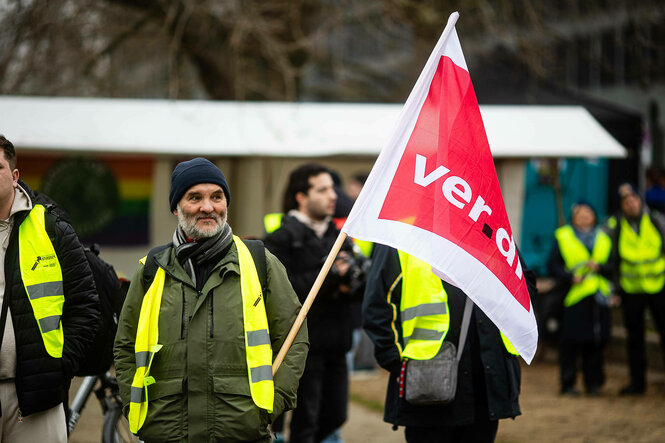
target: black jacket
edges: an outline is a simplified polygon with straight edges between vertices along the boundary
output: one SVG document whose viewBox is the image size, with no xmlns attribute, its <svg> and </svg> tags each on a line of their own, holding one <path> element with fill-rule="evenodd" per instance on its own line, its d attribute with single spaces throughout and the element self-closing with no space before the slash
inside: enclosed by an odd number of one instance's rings
<svg viewBox="0 0 665 443">
<path fill-rule="evenodd" d="M 281 227 L 266 237 L 264 241 L 266 248 L 278 258 L 286 268 L 291 283 L 300 301 L 304 302 L 317 277 L 322 266 L 340 232 L 331 221 L 322 239 L 317 237 L 315 232 L 291 215 L 283 218 Z M 333 267 L 324 281 L 318 294 L 307 315 L 310 346 L 310 353 L 323 352 L 343 353 L 351 348 L 351 302 L 353 294 L 340 292 L 340 285 L 355 286 L 351 280 L 357 268 L 353 265 L 343 278 L 338 275 Z M 347 239 L 340 250 L 352 255 L 352 243 Z"/>
<path fill-rule="evenodd" d="M 479 421 L 496 420 L 509 417 L 513 418 L 521 413 L 518 401 L 521 373 L 518 358 L 507 352 L 497 328 L 479 308 L 474 307 L 466 343 L 459 363 L 457 392 L 453 402 L 440 406 L 420 406 L 412 405 L 399 398 L 399 382 L 400 354 L 396 344 L 396 340 L 403 344 L 400 317 L 401 281 L 393 286 L 401 272 L 397 250 L 381 245 L 375 245 L 373 259 L 363 303 L 363 326 L 375 345 L 375 355 L 379 365 L 391 372 L 388 384 L 384 420 L 395 425 L 427 427 L 460 426 Z M 451 315 L 450 328 L 444 340 L 458 345 L 462 314 L 466 295 L 458 288 L 443 281 L 444 287 L 448 295 L 448 304 Z M 531 291 L 535 290 L 535 279 L 532 272 L 523 267 Z"/>
<path fill-rule="evenodd" d="M 82 247 L 72 227 L 53 210 L 46 210 L 46 229 L 54 248 L 62 269 L 65 300 L 61 319 L 64 335 L 63 355 L 61 359 L 51 357 L 47 353 L 30 303 L 22 281 L 18 255 L 18 228 L 28 215 L 28 211 L 16 212 L 5 258 L 5 273 L 6 285 L 4 297 L 8 300 L 15 334 L 17 361 L 15 382 L 20 410 L 23 416 L 49 409 L 65 401 L 70 382 L 96 333 L 99 316 L 99 302 L 91 272 Z M 29 194 L 33 204 L 43 204 L 51 209 L 50 201 L 36 195 L 21 181 L 20 186 Z"/>
</svg>

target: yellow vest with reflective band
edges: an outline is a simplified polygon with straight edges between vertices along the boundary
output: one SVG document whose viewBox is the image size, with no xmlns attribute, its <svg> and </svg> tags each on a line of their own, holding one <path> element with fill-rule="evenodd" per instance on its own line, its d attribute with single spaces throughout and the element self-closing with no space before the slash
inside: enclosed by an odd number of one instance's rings
<svg viewBox="0 0 665 443">
<path fill-rule="evenodd" d="M 158 267 L 155 276 L 151 285 L 143 298 L 137 328 L 137 334 L 135 344 L 135 351 L 136 371 L 131 386 L 128 419 L 130 427 L 130 431 L 136 434 L 143 424 L 147 416 L 148 404 L 147 387 L 155 382 L 154 378 L 148 375 L 153 360 L 154 354 L 160 350 L 162 346 L 158 343 L 158 323 L 164 284 L 166 275 L 164 269 Z M 145 265 L 145 257 L 140 261 Z"/>
<path fill-rule="evenodd" d="M 402 294 L 400 308 L 401 314 L 402 334 L 405 347 L 402 353 L 402 357 L 418 360 L 425 360 L 433 358 L 438 352 L 449 329 L 450 320 L 447 294 L 444 289 L 441 279 L 432 272 L 430 265 L 402 251 L 398 251 L 402 273 Z M 509 353 L 518 355 L 517 351 L 505 336 L 501 333 L 503 343 Z"/>
<path fill-rule="evenodd" d="M 447 294 L 444 289 L 441 280 L 432 273 L 430 265 L 402 251 L 398 251 L 402 274 L 402 294 L 400 306 L 403 342 L 405 347 L 402 354 L 403 357 L 419 360 L 425 360 L 433 358 L 439 350 L 449 328 L 450 319 L 447 300 Z"/>
<path fill-rule="evenodd" d="M 619 227 L 620 231 L 618 248 L 620 259 L 620 284 L 625 293 L 657 293 L 662 290 L 665 283 L 665 258 L 662 252 L 662 239 L 659 232 L 650 219 L 645 213 L 640 220 L 639 236 L 626 220 L 622 218 Z"/>
<path fill-rule="evenodd" d="M 599 230 L 594 241 L 593 249 L 590 254 L 586 247 L 577 237 L 572 226 L 568 225 L 559 228 L 554 232 L 567 271 L 576 276 L 584 276 L 584 280 L 579 283 L 572 285 L 564 300 L 564 306 L 568 307 L 576 304 L 583 299 L 594 294 L 599 290 L 605 297 L 609 296 L 610 290 L 608 280 L 590 270 L 585 264 L 591 260 L 602 265 L 608 261 L 611 250 L 611 239 L 603 232 Z"/>
<path fill-rule="evenodd" d="M 40 330 L 45 349 L 50 356 L 56 358 L 61 358 L 64 344 L 64 338 L 61 320 L 65 298 L 64 293 L 61 267 L 53 246 L 45 228 L 45 207 L 41 205 L 35 205 L 18 229 L 19 257 L 20 270 L 23 283 Z"/>
<path fill-rule="evenodd" d="M 246 358 L 251 396 L 256 406 L 272 413 L 274 400 L 274 385 L 272 375 L 272 350 L 263 296 L 257 271 L 250 252 L 244 243 L 237 236 L 233 237 L 238 253 L 245 339 Z M 137 433 L 143 424 L 147 415 L 148 404 L 147 387 L 156 381 L 148 374 L 155 353 L 161 348 L 158 342 L 158 322 L 166 271 L 159 267 L 152 284 L 144 297 L 140 313 L 135 348 L 137 369 L 132 383 L 130 405 L 128 418 L 131 432 Z"/>
</svg>

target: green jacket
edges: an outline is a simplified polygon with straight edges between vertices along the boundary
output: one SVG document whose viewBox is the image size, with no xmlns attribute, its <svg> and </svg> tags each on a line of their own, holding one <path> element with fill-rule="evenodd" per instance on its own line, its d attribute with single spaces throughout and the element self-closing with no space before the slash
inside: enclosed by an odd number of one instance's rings
<svg viewBox="0 0 665 443">
<path fill-rule="evenodd" d="M 271 441 L 267 427 L 274 417 L 295 407 L 298 382 L 304 368 L 308 347 L 307 329 L 304 323 L 274 378 L 275 394 L 273 415 L 256 407 L 252 401 L 247 374 L 237 251 L 234 244 L 227 254 L 216 266 L 200 292 L 196 291 L 189 277 L 177 261 L 172 247 L 155 254 L 156 262 L 167 272 L 159 319 L 159 342 L 164 347 L 155 355 L 150 372 L 156 382 L 148 388 L 148 416 L 138 435 L 146 442 L 205 442 Z M 142 299 L 146 291 L 143 281 L 143 265 L 134 274 L 120 318 L 115 343 L 115 367 L 126 414 L 128 409 L 131 383 L 135 372 L 134 344 Z M 300 304 L 289 282 L 285 269 L 275 256 L 266 251 L 267 283 L 265 302 L 274 358 L 282 345 L 300 309 Z"/>
</svg>

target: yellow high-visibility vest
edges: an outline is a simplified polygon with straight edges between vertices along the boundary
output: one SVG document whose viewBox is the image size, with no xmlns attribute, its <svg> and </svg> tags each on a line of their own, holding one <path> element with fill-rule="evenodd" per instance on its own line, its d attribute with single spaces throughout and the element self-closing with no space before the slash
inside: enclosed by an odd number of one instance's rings
<svg viewBox="0 0 665 443">
<path fill-rule="evenodd" d="M 640 221 L 639 234 L 635 232 L 625 218 L 621 219 L 619 227 L 620 231 L 618 248 L 620 259 L 619 275 L 621 288 L 627 293 L 659 293 L 665 284 L 665 257 L 662 251 L 662 239 L 658 230 L 651 221 L 647 214 L 643 214 Z"/>
<path fill-rule="evenodd" d="M 402 357 L 418 360 L 425 360 L 433 358 L 438 352 L 449 329 L 450 319 L 448 304 L 448 297 L 440 278 L 433 273 L 430 265 L 402 251 L 398 251 L 402 274 L 402 293 L 400 307 L 401 314 L 402 334 L 405 347 L 402 353 Z M 509 353 L 518 355 L 517 351 L 505 336 L 500 333 L 503 343 Z"/>
<path fill-rule="evenodd" d="M 600 275 L 591 271 L 583 265 L 591 260 L 601 265 L 608 261 L 611 250 L 611 239 L 603 231 L 598 231 L 591 254 L 586 247 L 577 237 L 572 226 L 568 225 L 558 228 L 554 233 L 567 271 L 571 272 L 575 275 L 586 276 L 580 283 L 572 285 L 564 300 L 564 306 L 568 307 L 576 304 L 585 298 L 594 294 L 599 290 L 605 297 L 609 296 L 610 290 L 608 281 Z"/>
<path fill-rule="evenodd" d="M 252 398 L 256 406 L 272 413 L 274 400 L 274 386 L 272 374 L 272 350 L 264 301 L 257 270 L 249 250 L 239 237 L 233 236 L 238 253 L 242 302 L 245 346 L 249 385 Z M 147 416 L 148 404 L 147 386 L 156 382 L 149 374 L 154 355 L 162 348 L 158 343 L 158 320 L 166 274 L 163 268 L 159 267 L 154 279 L 143 300 L 140 313 L 135 346 L 136 370 L 131 388 L 130 405 L 128 417 L 131 432 L 137 433 L 144 423 Z"/>
<path fill-rule="evenodd" d="M 500 335 L 502 339 L 504 346 L 509 353 L 513 355 L 519 356 L 519 352 L 516 349 L 504 334 L 500 330 Z"/>
<path fill-rule="evenodd" d="M 366 257 L 371 257 L 371 256 L 373 249 L 374 243 L 369 241 L 361 240 L 353 238 L 353 242 L 357 245 L 361 253 Z"/>
<path fill-rule="evenodd" d="M 402 294 L 400 306 L 401 315 L 402 335 L 405 348 L 402 357 L 420 360 L 432 359 L 438 352 L 449 329 L 450 319 L 446 293 L 440 279 L 432 273 L 430 265 L 402 251 L 398 251 L 400 263 L 402 270 Z"/>
<path fill-rule="evenodd" d="M 61 266 L 52 244 L 45 228 L 45 207 L 41 205 L 35 205 L 18 229 L 19 263 L 22 280 L 37 322 L 46 351 L 52 357 L 61 359 L 64 345 L 64 337 L 61 319 L 65 299 Z"/>
<path fill-rule="evenodd" d="M 264 226 L 266 233 L 270 234 L 280 228 L 281 224 L 284 214 L 282 213 L 269 213 L 264 216 Z"/>
</svg>

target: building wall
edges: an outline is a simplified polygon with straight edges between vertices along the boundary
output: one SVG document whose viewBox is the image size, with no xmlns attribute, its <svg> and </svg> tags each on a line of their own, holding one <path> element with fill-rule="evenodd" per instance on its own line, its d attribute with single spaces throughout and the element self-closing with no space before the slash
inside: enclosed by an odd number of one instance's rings
<svg viewBox="0 0 665 443">
<path fill-rule="evenodd" d="M 286 157 L 227 157 L 211 158 L 225 174 L 231 191 L 231 203 L 229 209 L 229 221 L 236 235 L 243 237 L 264 237 L 263 218 L 265 214 L 282 211 L 282 197 L 291 171 L 302 164 L 313 161 L 321 163 L 338 172 L 344 184 L 348 183 L 353 175 L 359 173 L 369 173 L 375 161 L 374 156 L 357 157 L 294 158 Z M 136 167 L 138 159 L 151 165 L 149 173 L 143 172 L 143 179 L 126 182 L 123 186 L 130 195 L 135 195 L 139 186 L 149 190 L 148 211 L 145 215 L 146 224 L 149 228 L 145 242 L 101 243 L 101 256 L 112 264 L 122 276 L 130 279 L 138 265 L 138 261 L 154 246 L 170 242 L 177 223 L 176 217 L 171 214 L 168 201 L 171 173 L 176 164 L 191 157 L 152 157 L 118 156 L 108 157 L 88 156 L 99 161 L 113 163 L 116 176 Z M 503 190 L 504 199 L 515 237 L 519 244 L 523 195 L 524 171 L 523 160 L 505 159 L 497 162 L 499 180 Z M 30 181 L 29 185 L 39 190 L 43 177 L 57 160 L 65 158 L 62 154 L 51 154 L 28 155 L 19 166 L 24 165 L 25 178 Z"/>
<path fill-rule="evenodd" d="M 524 207 L 522 211 L 521 240 L 520 245 L 522 254 L 528 266 L 542 276 L 547 274 L 546 264 L 554 242 L 554 230 L 560 226 L 559 217 L 562 216 L 562 223 L 570 223 L 570 211 L 573 204 L 582 200 L 592 205 L 597 213 L 599 223 L 603 222 L 608 215 L 607 206 L 608 159 L 559 159 L 554 162 L 539 160 L 529 160 L 526 167 Z M 558 174 L 560 191 L 556 190 L 553 174 Z"/>
<path fill-rule="evenodd" d="M 291 171 L 305 162 L 314 161 L 320 162 L 339 172 L 343 182 L 348 182 L 353 174 L 360 172 L 369 172 L 374 162 L 374 158 L 307 158 L 235 157 L 221 157 L 213 160 L 225 174 L 231 193 L 231 203 L 229 209 L 229 222 L 235 234 L 244 237 L 256 237 L 260 238 L 264 235 L 263 220 L 264 215 L 271 212 L 281 212 L 283 193 Z M 177 223 L 176 217 L 170 214 L 168 199 L 171 172 L 179 160 L 166 157 L 156 159 L 154 163 L 150 220 L 150 243 L 146 245 L 116 247 L 111 245 L 102 247 L 102 256 L 114 265 L 118 271 L 127 276 L 131 276 L 138 265 L 138 259 L 144 256 L 150 248 L 170 241 Z"/>
<path fill-rule="evenodd" d="M 525 193 L 525 159 L 504 159 L 496 162 L 497 174 L 502 192 L 515 243 L 519 246 L 521 245 L 521 233 L 522 221 Z"/>
</svg>

